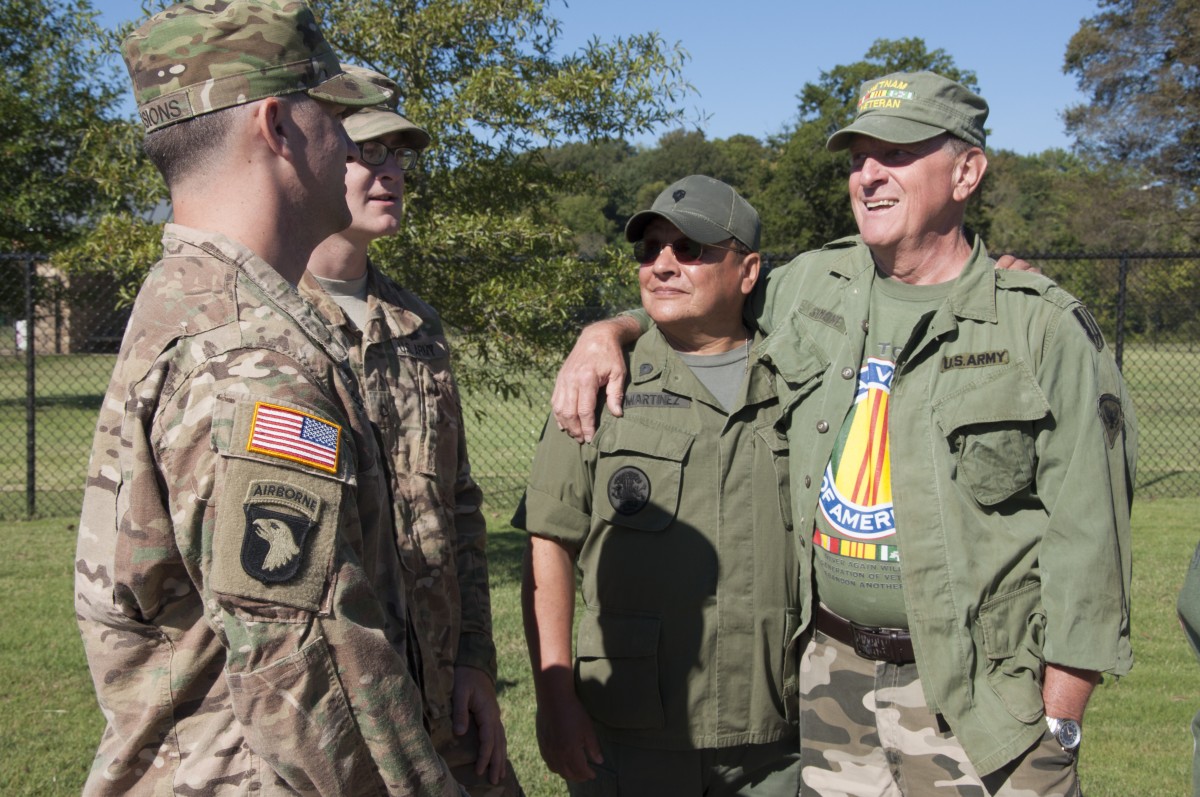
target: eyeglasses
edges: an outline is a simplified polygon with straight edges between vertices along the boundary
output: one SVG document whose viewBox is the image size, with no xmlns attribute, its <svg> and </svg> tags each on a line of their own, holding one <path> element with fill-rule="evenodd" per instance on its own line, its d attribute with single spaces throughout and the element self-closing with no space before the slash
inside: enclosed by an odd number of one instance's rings
<svg viewBox="0 0 1200 797">
<path fill-rule="evenodd" d="M 407 172 L 416 166 L 420 157 L 419 151 L 408 147 L 389 147 L 378 139 L 357 143 L 360 160 L 365 164 L 375 166 L 382 165 L 386 160 L 390 152 L 393 156 L 397 165 L 402 171 Z"/>
<path fill-rule="evenodd" d="M 728 247 L 715 244 L 704 244 L 685 237 L 672 242 L 648 243 L 643 239 L 633 243 L 633 251 L 635 260 L 642 265 L 648 265 L 656 261 L 663 248 L 671 248 L 676 261 L 682 265 L 694 265 L 702 262 L 704 251 L 709 248 L 735 252 L 739 254 L 746 254 L 742 247 Z"/>
</svg>

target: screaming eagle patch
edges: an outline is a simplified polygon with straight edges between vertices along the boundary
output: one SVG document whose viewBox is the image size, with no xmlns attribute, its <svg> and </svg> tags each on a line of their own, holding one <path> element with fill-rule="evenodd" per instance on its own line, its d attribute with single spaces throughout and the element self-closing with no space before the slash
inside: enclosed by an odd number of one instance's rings
<svg viewBox="0 0 1200 797">
<path fill-rule="evenodd" d="M 1109 448 L 1112 449 L 1124 426 L 1123 409 L 1119 398 L 1111 394 L 1102 394 L 1098 401 L 1098 415 L 1101 421 Z"/>
<path fill-rule="evenodd" d="M 304 560 L 306 540 L 316 526 L 320 514 L 321 500 L 306 491 L 284 483 L 268 481 L 256 481 L 251 484 L 244 509 L 246 519 L 241 548 L 241 565 L 246 574 L 265 584 L 278 584 L 290 581 L 297 575 Z"/>
<path fill-rule="evenodd" d="M 633 466 L 625 466 L 620 468 L 610 477 L 607 487 L 609 501 L 615 511 L 622 515 L 634 515 L 643 509 L 649 502 L 651 487 L 649 479 L 641 469 Z"/>
</svg>

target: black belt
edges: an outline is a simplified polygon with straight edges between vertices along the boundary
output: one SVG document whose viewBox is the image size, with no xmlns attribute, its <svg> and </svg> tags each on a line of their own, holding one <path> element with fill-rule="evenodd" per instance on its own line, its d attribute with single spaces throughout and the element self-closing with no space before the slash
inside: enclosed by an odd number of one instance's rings
<svg viewBox="0 0 1200 797">
<path fill-rule="evenodd" d="M 911 637 L 908 631 L 903 629 L 875 628 L 859 625 L 842 617 L 827 609 L 824 605 L 818 604 L 816 616 L 816 629 L 827 636 L 853 648 L 859 656 L 867 659 L 898 664 L 915 663 L 915 657 Z"/>
</svg>

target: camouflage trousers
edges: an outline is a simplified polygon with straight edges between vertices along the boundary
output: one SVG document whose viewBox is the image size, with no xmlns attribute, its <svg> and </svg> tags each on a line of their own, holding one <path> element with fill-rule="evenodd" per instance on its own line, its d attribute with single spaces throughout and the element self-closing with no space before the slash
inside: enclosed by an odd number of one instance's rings
<svg viewBox="0 0 1200 797">
<path fill-rule="evenodd" d="M 800 718 L 803 785 L 801 794 L 825 797 L 922 797 L 931 793 L 979 797 L 1080 797 L 1074 756 L 1065 752 L 1047 729 L 1039 742 L 999 771 L 981 778 L 941 716 L 928 709 L 915 664 L 900 665 L 863 659 L 850 647 L 815 631 L 800 661 Z"/>
<path fill-rule="evenodd" d="M 669 750 L 651 749 L 615 742 L 597 728 L 604 764 L 591 764 L 598 777 L 590 781 L 567 784 L 572 797 L 797 797 L 800 774 L 798 743 L 794 737 L 770 743 L 692 750 Z"/>
<path fill-rule="evenodd" d="M 474 724 L 468 723 L 468 732 L 462 736 L 454 735 L 450 716 L 434 720 L 431 736 L 435 748 L 446 762 L 452 775 L 471 797 L 525 797 L 515 773 L 511 761 L 507 761 L 506 776 L 497 784 L 491 784 L 486 771 L 481 775 L 474 773 L 479 747 L 478 731 Z"/>
</svg>

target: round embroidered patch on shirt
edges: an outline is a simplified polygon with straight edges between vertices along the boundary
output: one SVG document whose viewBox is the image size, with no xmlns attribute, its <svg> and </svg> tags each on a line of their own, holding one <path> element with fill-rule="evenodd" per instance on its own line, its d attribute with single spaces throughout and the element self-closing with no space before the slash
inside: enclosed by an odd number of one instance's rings
<svg viewBox="0 0 1200 797">
<path fill-rule="evenodd" d="M 610 503 L 616 512 L 623 515 L 632 515 L 642 510 L 649 502 L 651 487 L 649 479 L 641 469 L 633 466 L 624 466 L 616 471 L 609 480 L 607 490 Z"/>
</svg>

